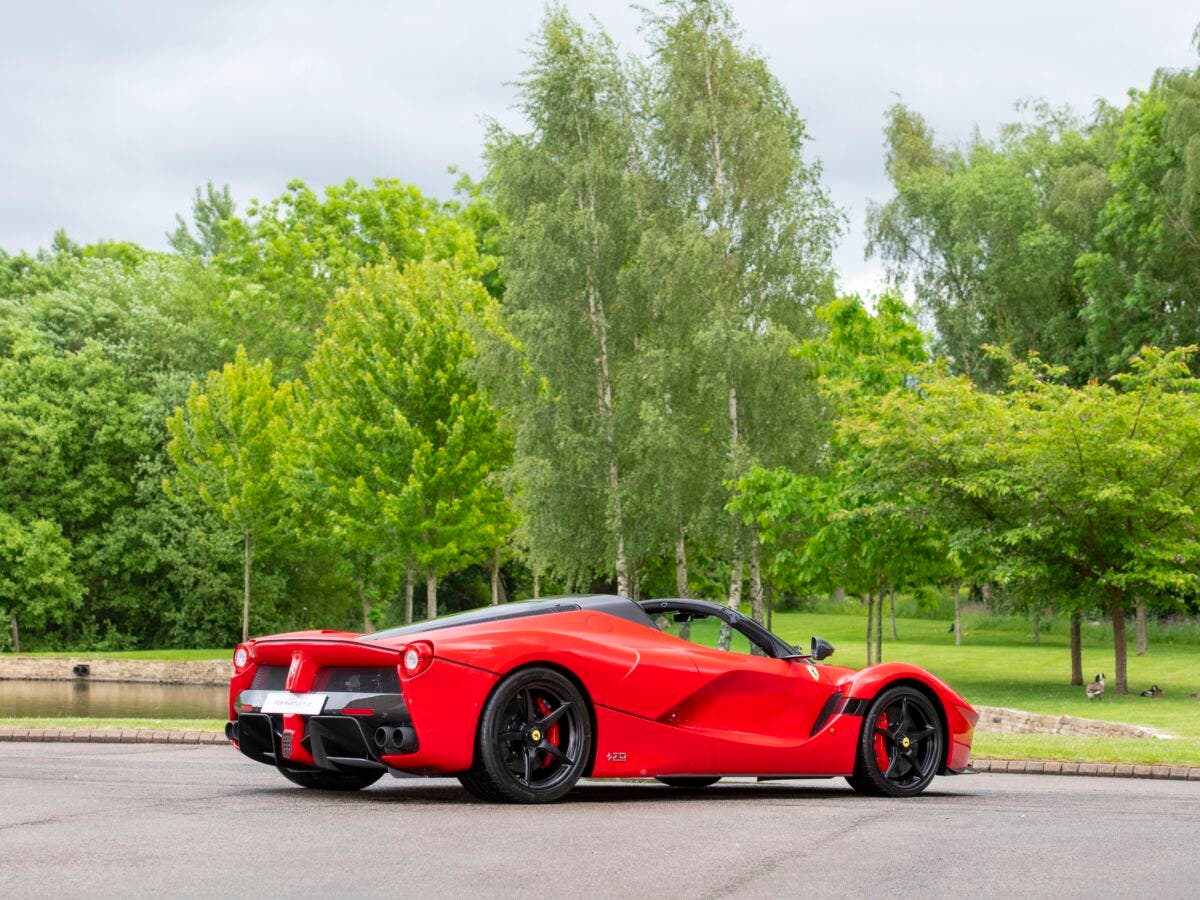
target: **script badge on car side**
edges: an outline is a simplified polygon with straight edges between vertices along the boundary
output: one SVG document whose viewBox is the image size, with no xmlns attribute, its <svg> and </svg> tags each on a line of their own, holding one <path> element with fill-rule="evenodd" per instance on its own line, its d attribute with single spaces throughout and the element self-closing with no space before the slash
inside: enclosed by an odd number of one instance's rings
<svg viewBox="0 0 1200 900">
<path fill-rule="evenodd" d="M 262 713 L 268 713 L 310 715 L 317 715 L 321 713 L 328 698 L 326 694 L 309 693 L 271 692 L 266 698 L 261 709 Z"/>
</svg>

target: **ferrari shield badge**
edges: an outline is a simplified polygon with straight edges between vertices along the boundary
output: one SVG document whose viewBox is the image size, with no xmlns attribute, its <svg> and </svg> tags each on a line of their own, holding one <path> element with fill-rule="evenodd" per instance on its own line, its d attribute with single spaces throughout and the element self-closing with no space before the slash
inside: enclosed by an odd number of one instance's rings
<svg viewBox="0 0 1200 900">
<path fill-rule="evenodd" d="M 806 666 L 809 673 L 814 680 L 819 680 L 819 672 L 817 668 L 813 665 L 810 664 Z"/>
</svg>

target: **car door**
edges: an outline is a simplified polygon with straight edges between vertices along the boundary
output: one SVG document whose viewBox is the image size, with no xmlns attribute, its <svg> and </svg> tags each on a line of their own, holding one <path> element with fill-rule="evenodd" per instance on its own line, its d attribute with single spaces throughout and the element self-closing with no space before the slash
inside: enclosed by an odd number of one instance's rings
<svg viewBox="0 0 1200 900">
<path fill-rule="evenodd" d="M 703 686 L 670 710 L 672 724 L 705 732 L 712 742 L 717 774 L 783 774 L 803 772 L 806 768 L 804 746 L 809 740 L 819 713 L 834 690 L 831 681 L 808 658 L 778 659 L 768 656 L 769 648 L 758 647 L 748 636 L 715 615 L 692 613 L 663 614 L 672 619 L 665 631 L 688 642 Z"/>
</svg>

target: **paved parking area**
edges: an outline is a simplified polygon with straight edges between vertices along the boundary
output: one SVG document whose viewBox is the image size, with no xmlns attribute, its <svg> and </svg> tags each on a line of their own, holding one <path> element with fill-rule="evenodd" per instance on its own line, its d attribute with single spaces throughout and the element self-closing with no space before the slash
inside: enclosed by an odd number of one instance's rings
<svg viewBox="0 0 1200 900">
<path fill-rule="evenodd" d="M 655 784 L 585 782 L 562 803 L 539 807 L 492 806 L 474 801 L 452 780 L 384 779 L 363 793 L 344 795 L 305 791 L 224 746 L 0 743 L 0 896 L 273 896 L 277 895 L 546 897 L 551 896 L 922 896 L 1195 897 L 1200 882 L 1200 783 L 1183 781 L 986 774 L 937 779 L 927 795 L 909 802 L 859 798 L 839 780 L 765 783 L 725 782 L 701 792 L 683 793 Z"/>
</svg>

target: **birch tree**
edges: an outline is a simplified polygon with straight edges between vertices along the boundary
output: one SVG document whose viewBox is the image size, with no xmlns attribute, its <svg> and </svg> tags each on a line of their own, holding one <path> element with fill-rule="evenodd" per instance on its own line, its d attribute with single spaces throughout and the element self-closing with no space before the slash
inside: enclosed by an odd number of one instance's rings
<svg viewBox="0 0 1200 900">
<path fill-rule="evenodd" d="M 632 591 L 622 479 L 627 465 L 623 452 L 633 413 L 623 395 L 622 380 L 633 356 L 632 308 L 619 276 L 636 250 L 635 197 L 636 162 L 628 72 L 606 33 L 585 31 L 559 7 L 549 9 L 535 38 L 531 65 L 519 85 L 520 106 L 530 130 L 515 134 L 493 123 L 485 151 L 500 210 L 511 222 L 506 244 L 504 321 L 515 342 L 493 357 L 494 383 L 506 389 L 523 489 L 521 496 L 528 538 L 577 581 L 587 581 L 597 572 L 615 572 L 618 592 L 629 595 Z"/>
<path fill-rule="evenodd" d="M 717 481 L 734 483 L 763 452 L 793 453 L 803 445 L 805 410 L 779 395 L 790 386 L 777 378 L 796 335 L 808 334 L 813 302 L 830 290 L 829 259 L 839 220 L 819 182 L 820 167 L 802 158 L 807 135 L 800 115 L 762 57 L 747 47 L 726 3 L 715 0 L 680 0 L 664 4 L 662 14 L 647 13 L 646 22 L 652 54 L 650 149 L 655 172 L 666 186 L 668 202 L 682 213 L 675 244 L 682 249 L 677 260 L 693 277 L 693 301 L 703 310 L 689 344 L 697 359 L 692 385 L 709 399 L 710 426 L 725 431 L 725 462 Z M 745 535 L 738 517 L 727 518 L 730 570 L 729 605 L 741 603 L 744 559 L 750 556 L 752 593 L 756 610 L 762 603 L 754 530 Z"/>
</svg>

